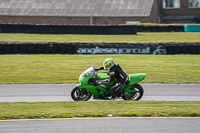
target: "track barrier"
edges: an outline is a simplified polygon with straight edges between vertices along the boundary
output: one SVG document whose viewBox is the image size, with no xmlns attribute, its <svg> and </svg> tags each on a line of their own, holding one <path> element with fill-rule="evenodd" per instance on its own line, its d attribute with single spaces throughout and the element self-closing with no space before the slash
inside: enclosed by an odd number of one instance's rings
<svg viewBox="0 0 200 133">
<path fill-rule="evenodd" d="M 45 34 L 137 34 L 137 32 L 184 32 L 185 27 L 184 26 L 172 25 L 127 25 L 51 25 L 43 24 L 38 25 L 28 24 L 0 24 L 0 33 L 26 33 Z"/>
<path fill-rule="evenodd" d="M 160 43 L 156 44 L 146 43 L 93 43 L 58 43 L 54 42 L 44 43 L 19 43 L 15 42 L 11 43 L 5 42 L 0 42 L 0 54 L 172 54 L 200 54 L 200 44 L 199 42 L 193 43 Z"/>
<path fill-rule="evenodd" d="M 200 24 L 198 25 L 184 25 L 184 31 L 187 32 L 200 32 Z"/>
<path fill-rule="evenodd" d="M 0 33 L 26 33 L 45 34 L 137 34 L 137 29 L 136 25 L 40 25 L 22 24 L 0 24 Z"/>
</svg>

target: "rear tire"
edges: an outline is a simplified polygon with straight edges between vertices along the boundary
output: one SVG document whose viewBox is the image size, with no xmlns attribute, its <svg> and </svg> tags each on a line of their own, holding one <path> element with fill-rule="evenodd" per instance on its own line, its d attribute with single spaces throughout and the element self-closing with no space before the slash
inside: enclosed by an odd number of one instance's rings
<svg viewBox="0 0 200 133">
<path fill-rule="evenodd" d="M 130 94 L 129 94 L 125 92 L 123 96 L 121 97 L 125 100 L 140 100 L 142 97 L 144 93 L 143 87 L 140 85 L 138 84 L 136 84 L 132 86 L 131 89 L 132 90 L 136 90 L 138 91 Z"/>
<path fill-rule="evenodd" d="M 92 94 L 87 90 L 85 88 L 81 88 L 75 87 L 71 92 L 71 96 L 74 101 L 87 101 L 91 98 Z M 85 91 L 84 95 L 83 93 L 82 95 L 83 91 Z"/>
</svg>

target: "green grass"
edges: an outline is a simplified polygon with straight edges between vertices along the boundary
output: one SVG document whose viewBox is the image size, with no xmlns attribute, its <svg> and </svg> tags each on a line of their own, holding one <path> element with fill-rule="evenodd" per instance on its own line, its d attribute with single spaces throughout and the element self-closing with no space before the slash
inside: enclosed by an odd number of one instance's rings
<svg viewBox="0 0 200 133">
<path fill-rule="evenodd" d="M 61 118 L 84 117 L 105 117 L 109 114 L 112 114 L 115 118 L 116 116 L 139 117 L 195 117 L 200 117 L 200 101 L 181 102 L 163 101 L 91 101 L 89 102 L 56 102 L 50 103 L 52 102 L 30 103 L 0 103 L 0 119 L 32 119 L 57 118 Z"/>
<path fill-rule="evenodd" d="M 162 41 L 166 42 L 171 41 L 200 41 L 200 32 L 188 32 L 190 33 L 180 32 L 165 33 L 161 32 L 163 33 L 139 33 L 136 35 L 72 35 L 68 34 L 62 35 L 57 35 L 37 34 L 8 34 L 0 33 L 0 40 L 3 41 L 28 41 L 37 42 L 35 41 L 44 42 L 54 41 L 69 42 L 136 42 L 157 41 Z"/>
<path fill-rule="evenodd" d="M 124 54 L 120 55 L 58 55 L 54 55 L 50 54 L 48 55 L 0 55 L 0 84 L 12 84 L 49 83 L 49 84 L 56 83 L 79 83 L 78 79 L 80 74 L 89 67 L 94 65 L 98 67 L 102 66 L 102 63 L 105 58 L 112 57 L 115 61 L 115 63 L 119 63 L 123 69 L 127 74 L 140 73 L 147 73 L 147 76 L 143 83 L 156 83 L 195 84 L 200 84 L 200 55 L 129 55 Z"/>
</svg>

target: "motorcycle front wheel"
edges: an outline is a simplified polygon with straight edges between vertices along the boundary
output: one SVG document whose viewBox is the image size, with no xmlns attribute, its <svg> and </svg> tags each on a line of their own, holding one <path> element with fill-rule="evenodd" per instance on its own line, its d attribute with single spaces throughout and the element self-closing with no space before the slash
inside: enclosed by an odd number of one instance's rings
<svg viewBox="0 0 200 133">
<path fill-rule="evenodd" d="M 87 90 L 85 88 L 81 88 L 75 87 L 71 92 L 71 96 L 74 101 L 87 101 L 91 98 L 92 94 Z"/>
<path fill-rule="evenodd" d="M 123 96 L 121 97 L 125 100 L 140 100 L 142 97 L 144 93 L 143 87 L 141 85 L 137 84 L 133 85 L 131 88 L 131 90 L 135 90 L 138 91 L 130 94 L 129 94 L 125 92 Z"/>
</svg>

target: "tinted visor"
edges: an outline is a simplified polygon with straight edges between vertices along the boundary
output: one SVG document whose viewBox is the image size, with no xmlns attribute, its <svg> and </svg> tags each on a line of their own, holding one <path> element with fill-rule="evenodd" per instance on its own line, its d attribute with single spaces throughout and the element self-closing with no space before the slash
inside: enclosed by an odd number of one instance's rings
<svg viewBox="0 0 200 133">
<path fill-rule="evenodd" d="M 105 65 L 105 68 L 108 68 L 109 66 L 110 65 Z"/>
</svg>

